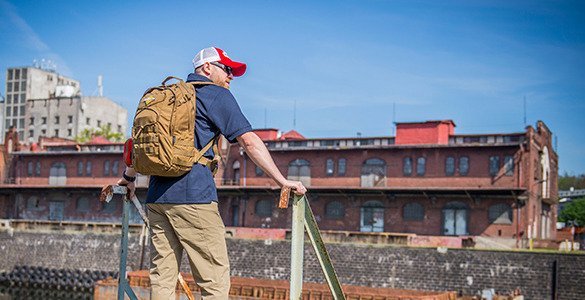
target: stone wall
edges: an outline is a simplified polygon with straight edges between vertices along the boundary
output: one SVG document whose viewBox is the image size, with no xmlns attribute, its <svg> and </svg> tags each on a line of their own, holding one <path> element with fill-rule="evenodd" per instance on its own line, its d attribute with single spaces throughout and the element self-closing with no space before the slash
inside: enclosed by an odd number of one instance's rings
<svg viewBox="0 0 585 300">
<path fill-rule="evenodd" d="M 340 244 L 327 244 L 330 254 L 342 284 L 422 290 L 452 290 L 470 294 L 486 288 L 493 288 L 499 292 L 507 292 L 519 287 L 528 299 L 552 299 L 556 264 L 558 299 L 580 299 L 585 293 L 585 286 L 579 282 L 585 277 L 585 255 L 572 254 L 461 250 L 440 251 L 436 249 Z M 64 233 L 36 233 L 15 231 L 13 236 L 0 232 L 0 270 L 10 270 L 16 265 L 29 265 L 56 268 L 70 268 L 114 271 L 118 269 L 119 235 L 114 234 Z M 288 280 L 290 272 L 290 243 L 286 241 L 227 239 L 233 276 Z M 304 280 L 310 282 L 325 282 L 311 247 L 308 243 L 305 248 Z M 129 268 L 139 269 L 141 248 L 138 242 L 138 234 L 133 234 L 129 240 Z M 188 271 L 189 267 L 185 259 L 182 265 L 183 271 Z M 148 249 L 143 260 L 148 262 Z"/>
</svg>

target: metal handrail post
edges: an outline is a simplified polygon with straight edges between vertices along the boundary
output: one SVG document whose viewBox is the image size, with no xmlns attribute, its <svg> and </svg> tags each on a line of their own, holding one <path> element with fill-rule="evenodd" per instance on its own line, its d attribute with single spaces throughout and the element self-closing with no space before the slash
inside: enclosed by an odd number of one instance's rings
<svg viewBox="0 0 585 300">
<path fill-rule="evenodd" d="M 126 268 L 128 249 L 128 236 L 129 228 L 130 208 L 130 204 L 129 200 L 125 199 L 123 201 L 122 231 L 122 234 L 120 250 L 119 280 L 118 285 L 118 300 L 124 300 L 124 296 L 125 292 L 126 292 L 131 300 L 137 300 L 137 298 L 133 291 L 130 287 L 127 280 L 126 275 Z"/>
<path fill-rule="evenodd" d="M 293 201 L 292 224 L 291 251 L 291 267 L 290 290 L 290 300 L 299 300 L 301 297 L 302 291 L 304 251 L 304 234 L 305 212 L 305 201 L 302 201 L 304 198 L 297 197 L 295 196 Z"/>
</svg>

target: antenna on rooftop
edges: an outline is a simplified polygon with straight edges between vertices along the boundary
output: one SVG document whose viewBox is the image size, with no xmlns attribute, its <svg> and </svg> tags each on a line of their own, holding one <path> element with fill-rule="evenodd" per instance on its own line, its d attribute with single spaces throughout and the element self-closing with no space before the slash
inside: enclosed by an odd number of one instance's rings
<svg viewBox="0 0 585 300">
<path fill-rule="evenodd" d="M 527 107 L 526 106 L 526 96 L 524 96 L 524 119 L 523 117 L 524 123 L 524 127 L 528 126 L 527 125 L 526 114 Z"/>
<path fill-rule="evenodd" d="M 396 104 L 397 103 L 393 102 L 393 112 L 392 123 L 393 121 L 392 128 L 392 136 L 396 135 L 395 134 L 396 114 Z"/>
<path fill-rule="evenodd" d="M 102 75 L 98 75 L 98 95 L 99 97 L 103 97 L 103 79 Z"/>
<path fill-rule="evenodd" d="M 293 129 L 296 129 L 296 99 L 294 102 L 293 118 Z"/>
</svg>

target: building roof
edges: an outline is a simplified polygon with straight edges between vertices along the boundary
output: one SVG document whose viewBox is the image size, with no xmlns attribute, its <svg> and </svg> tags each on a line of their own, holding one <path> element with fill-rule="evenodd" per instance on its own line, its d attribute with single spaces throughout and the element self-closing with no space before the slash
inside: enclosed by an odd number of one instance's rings
<svg viewBox="0 0 585 300">
<path fill-rule="evenodd" d="M 295 130 L 290 130 L 282 135 L 280 138 L 282 140 L 302 140 L 306 139 L 305 137 Z"/>
</svg>

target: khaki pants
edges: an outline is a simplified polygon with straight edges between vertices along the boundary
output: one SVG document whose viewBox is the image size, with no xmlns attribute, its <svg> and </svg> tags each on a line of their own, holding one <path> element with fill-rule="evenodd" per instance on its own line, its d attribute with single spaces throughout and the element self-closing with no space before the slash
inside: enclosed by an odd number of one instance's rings
<svg viewBox="0 0 585 300">
<path fill-rule="evenodd" d="M 219 214 L 217 201 L 210 204 L 147 204 L 148 216 L 150 221 L 152 239 L 150 277 L 151 285 L 151 299 L 176 299 L 175 292 L 183 250 L 186 250 L 193 275 L 197 284 L 201 289 L 202 299 L 228 299 L 230 284 L 229 263 L 225 238 L 225 228 Z"/>
</svg>

